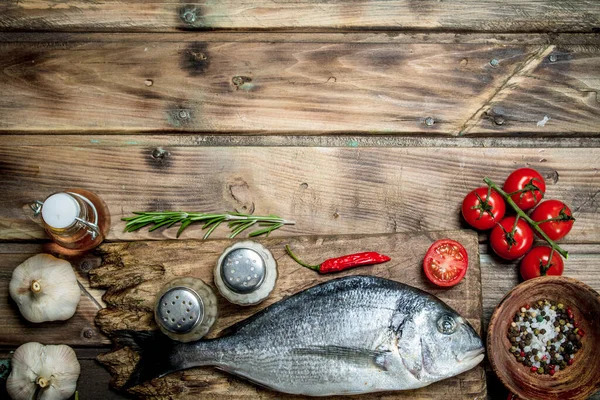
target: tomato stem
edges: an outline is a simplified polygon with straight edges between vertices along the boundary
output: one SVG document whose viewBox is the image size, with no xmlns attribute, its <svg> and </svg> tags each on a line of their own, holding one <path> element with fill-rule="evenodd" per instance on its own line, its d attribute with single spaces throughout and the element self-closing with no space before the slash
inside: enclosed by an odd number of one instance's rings
<svg viewBox="0 0 600 400">
<path fill-rule="evenodd" d="M 548 236 L 538 225 L 538 224 L 529 217 L 524 211 L 520 209 L 508 194 L 494 183 L 491 179 L 485 177 L 483 180 L 488 186 L 498 192 L 513 209 L 519 217 L 524 219 L 551 247 L 553 249 L 566 259 L 568 259 L 568 252 L 564 250 L 551 239 Z"/>
</svg>

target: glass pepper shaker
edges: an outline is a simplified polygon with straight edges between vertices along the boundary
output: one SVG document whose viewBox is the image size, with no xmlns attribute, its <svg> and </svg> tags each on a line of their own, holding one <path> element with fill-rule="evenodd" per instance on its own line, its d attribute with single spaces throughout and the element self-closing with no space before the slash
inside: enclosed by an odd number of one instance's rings
<svg viewBox="0 0 600 400">
<path fill-rule="evenodd" d="M 104 239 L 110 227 L 110 217 L 107 206 L 95 193 L 82 189 L 71 189 L 66 191 L 52 194 L 43 201 L 35 201 L 30 205 L 36 216 L 41 215 L 42 224 L 49 237 L 59 246 L 67 250 L 85 251 L 98 246 Z"/>
</svg>

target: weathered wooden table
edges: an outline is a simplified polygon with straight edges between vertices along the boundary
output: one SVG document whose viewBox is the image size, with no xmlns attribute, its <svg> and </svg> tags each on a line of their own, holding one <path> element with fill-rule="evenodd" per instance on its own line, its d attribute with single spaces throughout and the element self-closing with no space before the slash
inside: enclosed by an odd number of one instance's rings
<svg viewBox="0 0 600 400">
<path fill-rule="evenodd" d="M 174 238 L 175 230 L 125 234 L 120 217 L 137 210 L 228 210 L 281 215 L 299 222 L 274 235 L 381 233 L 466 228 L 459 216 L 460 200 L 487 175 L 500 183 L 516 167 L 530 166 L 545 175 L 548 197 L 561 199 L 571 206 L 577 221 L 563 245 L 571 254 L 564 273 L 600 290 L 600 96 L 600 3 L 595 1 L 509 0 L 416 1 L 398 0 L 336 1 L 215 1 L 189 2 L 6 0 L 0 3 L 0 279 L 4 296 L 0 311 L 0 359 L 25 341 L 74 345 L 84 367 L 79 387 L 81 399 L 122 398 L 108 389 L 108 373 L 93 360 L 110 344 L 93 323 L 96 312 L 103 307 L 102 291 L 87 288 L 87 273 L 98 260 L 90 256 L 77 265 L 84 294 L 77 315 L 66 324 L 52 323 L 36 326 L 16 317 L 18 310 L 5 294 L 12 269 L 26 258 L 42 250 L 45 235 L 27 207 L 31 201 L 68 187 L 84 187 L 97 193 L 108 203 L 113 220 L 109 241 Z M 501 261 L 488 251 L 485 235 L 480 235 L 484 312 L 486 321 L 499 300 L 519 281 L 516 264 Z M 490 371 L 488 382 L 489 398 L 499 399 L 507 394 Z M 202 230 L 190 226 L 183 237 L 201 238 Z"/>
</svg>

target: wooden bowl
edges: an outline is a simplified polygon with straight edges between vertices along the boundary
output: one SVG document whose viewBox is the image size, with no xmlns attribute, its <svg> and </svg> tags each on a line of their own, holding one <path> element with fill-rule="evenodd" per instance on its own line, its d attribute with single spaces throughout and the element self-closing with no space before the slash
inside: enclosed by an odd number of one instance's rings
<svg viewBox="0 0 600 400">
<path fill-rule="evenodd" d="M 488 330 L 487 343 L 488 358 L 494 371 L 504 385 L 521 399 L 531 400 L 536 399 L 586 399 L 600 388 L 600 294 L 584 284 L 574 279 L 560 276 L 546 276 L 529 280 L 517 286 L 506 295 L 496 308 L 491 318 Z M 576 321 L 585 334 L 582 338 L 582 348 L 576 353 L 573 365 L 559 371 L 553 376 L 532 373 L 529 368 L 519 363 L 509 351 L 511 344 L 507 336 L 509 327 L 516 312 L 522 307 L 540 299 L 555 300 L 572 309 Z"/>
</svg>

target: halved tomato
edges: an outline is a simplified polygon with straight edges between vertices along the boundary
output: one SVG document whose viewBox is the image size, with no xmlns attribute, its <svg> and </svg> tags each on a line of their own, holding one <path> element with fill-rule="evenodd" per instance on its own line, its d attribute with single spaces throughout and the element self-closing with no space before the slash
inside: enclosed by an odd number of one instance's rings
<svg viewBox="0 0 600 400">
<path fill-rule="evenodd" d="M 447 287 L 453 286 L 460 282 L 466 274 L 468 266 L 468 255 L 466 250 L 463 245 L 456 241 L 449 239 L 442 239 L 433 243 L 428 250 L 423 261 L 423 266 L 425 274 L 430 281 L 438 286 Z"/>
</svg>

